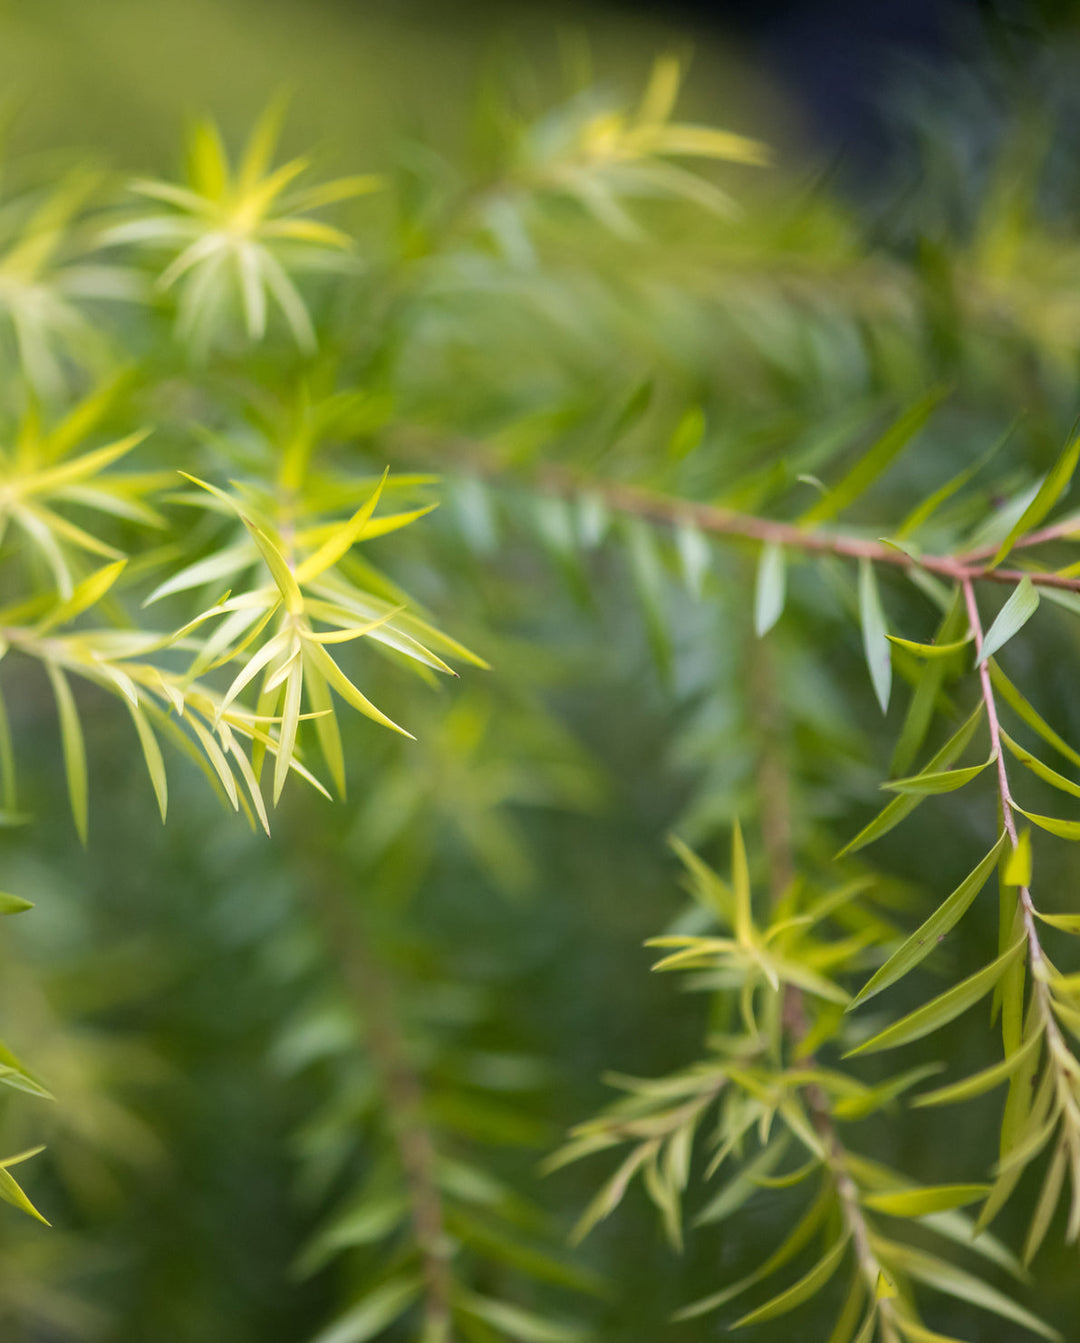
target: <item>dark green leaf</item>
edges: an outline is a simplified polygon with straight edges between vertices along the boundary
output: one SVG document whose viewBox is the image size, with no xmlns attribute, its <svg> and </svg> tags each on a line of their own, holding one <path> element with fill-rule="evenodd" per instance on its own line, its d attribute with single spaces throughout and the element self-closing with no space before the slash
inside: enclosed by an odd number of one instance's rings
<svg viewBox="0 0 1080 1343">
<path fill-rule="evenodd" d="M 831 519 L 855 502 L 887 469 L 926 422 L 946 394 L 946 389 L 936 389 L 909 408 L 860 458 L 846 475 L 816 504 L 799 519 L 801 525 L 814 526 Z"/>
</svg>

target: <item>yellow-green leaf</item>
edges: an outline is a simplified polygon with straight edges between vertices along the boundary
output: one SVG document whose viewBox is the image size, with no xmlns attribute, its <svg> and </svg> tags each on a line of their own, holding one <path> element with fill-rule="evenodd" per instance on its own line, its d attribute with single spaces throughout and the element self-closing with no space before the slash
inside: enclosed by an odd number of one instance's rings
<svg viewBox="0 0 1080 1343">
<path fill-rule="evenodd" d="M 990 563 L 991 569 L 999 566 L 1018 540 L 1041 523 L 1069 485 L 1080 457 L 1080 437 L 1067 445 L 1046 477 L 1035 496 L 1011 529 Z"/>
<path fill-rule="evenodd" d="M 143 711 L 138 705 L 125 701 L 136 729 L 163 823 L 166 818 L 168 798 L 167 781 L 163 759 L 158 742 Z"/>
<path fill-rule="evenodd" d="M 891 643 L 905 650 L 922 659 L 940 659 L 948 657 L 963 650 L 971 643 L 972 637 L 970 633 L 964 638 L 940 644 L 923 644 L 892 635 L 886 636 Z"/>
<path fill-rule="evenodd" d="M 903 1218 L 915 1218 L 967 1205 L 984 1197 L 990 1186 L 983 1184 L 949 1184 L 867 1194 L 863 1196 L 862 1202 L 872 1210 Z"/>
<path fill-rule="evenodd" d="M 981 664 L 998 652 L 1000 648 L 1020 630 L 1034 614 L 1039 605 L 1039 594 L 1029 577 L 1025 576 L 1017 585 L 986 633 L 978 653 L 977 663 Z"/>
<path fill-rule="evenodd" d="M 1072 841 L 1080 841 L 1080 821 L 1073 821 L 1031 813 L 1013 803 L 1013 808 L 1038 827 L 1062 838 Z"/>
<path fill-rule="evenodd" d="M 994 846 L 978 865 L 935 911 L 876 972 L 849 1005 L 849 1010 L 866 1001 L 905 975 L 934 950 L 940 941 L 959 921 L 988 880 L 1006 840 L 1006 835 L 1003 831 Z"/>
<path fill-rule="evenodd" d="M 923 1037 L 951 1021 L 988 993 L 1003 976 L 1025 945 L 1025 940 L 1019 939 L 1014 945 L 988 965 L 848 1052 L 845 1057 L 897 1047 Z"/>
<path fill-rule="evenodd" d="M 909 815 L 927 794 L 905 793 L 895 798 L 844 847 L 836 857 L 843 857 L 855 852 L 887 833 Z M 981 700 L 971 715 L 961 727 L 924 767 L 923 774 L 936 773 L 945 769 L 961 754 L 972 738 L 983 714 L 983 706 Z"/>
<path fill-rule="evenodd" d="M 0 1161 L 0 1197 L 20 1210 L 48 1226 L 51 1225 L 32 1203 L 18 1183 L 10 1173 L 9 1167 L 29 1159 L 44 1150 L 41 1145 Z"/>
<path fill-rule="evenodd" d="M 948 771 L 926 772 L 915 776 L 886 782 L 881 785 L 882 789 L 894 792 L 910 794 L 940 794 L 958 790 L 974 779 L 993 761 L 994 756 L 978 765 Z"/>
<path fill-rule="evenodd" d="M 379 483 L 368 500 L 348 521 L 344 523 L 311 555 L 306 558 L 296 569 L 296 581 L 303 584 L 312 581 L 342 558 L 357 540 L 362 537 L 382 494 L 389 472 L 387 467 Z"/>
<path fill-rule="evenodd" d="M 750 882 L 746 851 L 740 824 L 736 818 L 733 825 L 732 846 L 732 886 L 734 898 L 734 929 L 736 937 L 742 944 L 747 945 L 753 940 L 754 929 L 752 917 Z"/>
<path fill-rule="evenodd" d="M 1041 921 L 1060 930 L 1075 934 L 1080 932 L 1080 914 L 1047 914 L 1034 910 L 1036 917 Z"/>
<path fill-rule="evenodd" d="M 1073 748 L 1049 725 L 1008 679 L 997 664 L 991 660 L 989 664 L 993 686 L 1016 713 L 1025 722 L 1040 736 L 1074 764 L 1080 765 L 1080 753 Z"/>
<path fill-rule="evenodd" d="M 1072 796 L 1080 797 L 1080 785 L 1046 765 L 1031 753 L 1017 743 L 1002 730 L 1000 734 L 1002 741 L 1010 752 L 1017 760 L 1038 777 L 1058 790 Z M 1021 882 L 1022 886 L 1029 882 Z"/>
<path fill-rule="evenodd" d="M 733 1329 L 763 1322 L 789 1312 L 813 1297 L 825 1286 L 839 1267 L 845 1256 L 850 1238 L 850 1232 L 845 1231 L 836 1242 L 808 1272 L 793 1285 L 760 1307 L 743 1316 L 732 1325 Z"/>
<path fill-rule="evenodd" d="M 1041 1034 L 1034 1034 L 1008 1057 L 989 1067 L 964 1079 L 916 1096 L 911 1103 L 917 1107 L 936 1106 L 960 1102 L 979 1096 L 1008 1080 L 1016 1073 L 1038 1046 L 1042 1038 Z"/>
<path fill-rule="evenodd" d="M 59 666 L 51 662 L 45 662 L 45 668 L 50 680 L 56 700 L 70 804 L 77 832 L 82 843 L 86 843 L 88 827 L 88 784 L 85 745 L 77 708 L 66 676 Z"/>
<path fill-rule="evenodd" d="M 1007 855 L 1003 866 L 1002 879 L 1005 885 L 1012 887 L 1029 887 L 1032 879 L 1032 850 L 1030 829 L 1025 828 L 1018 837 L 1016 846 Z"/>
</svg>

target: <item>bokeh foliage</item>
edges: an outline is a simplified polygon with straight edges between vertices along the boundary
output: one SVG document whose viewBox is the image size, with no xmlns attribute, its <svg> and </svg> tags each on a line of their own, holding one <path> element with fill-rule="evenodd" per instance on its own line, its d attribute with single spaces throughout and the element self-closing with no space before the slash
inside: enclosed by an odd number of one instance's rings
<svg viewBox="0 0 1080 1343">
<path fill-rule="evenodd" d="M 1075 233 L 1069 217 L 1071 54 L 1005 31 L 946 88 L 918 80 L 894 174 L 854 203 L 811 168 L 763 94 L 723 105 L 681 65 L 630 27 L 548 53 L 484 64 L 479 34 L 315 7 L 193 6 L 152 19 L 122 1 L 3 13 L 11 60 L 52 80 L 12 127 L 0 219 L 4 667 L 5 918 L 0 1016 L 9 1045 L 3 1154 L 48 1151 L 10 1169 L 54 1227 L 5 1218 L 0 1327 L 13 1339 L 493 1340 L 709 1338 L 736 1321 L 761 1340 L 791 1337 L 790 1306 L 809 1338 L 1003 1339 L 1068 1329 L 1075 1316 L 1077 1094 L 1073 863 L 1076 596 L 1067 491 L 1076 465 Z M 980 1082 L 1000 1089 L 945 1111 L 949 1086 L 989 1068 Z M 1026 810 L 1012 836 L 998 808 L 1010 785 Z M 194 113 L 181 163 L 173 146 L 179 104 Z M 970 1238 L 986 1195 L 998 1207 L 992 1233 Z M 648 977 L 647 938 L 677 976 Z"/>
</svg>

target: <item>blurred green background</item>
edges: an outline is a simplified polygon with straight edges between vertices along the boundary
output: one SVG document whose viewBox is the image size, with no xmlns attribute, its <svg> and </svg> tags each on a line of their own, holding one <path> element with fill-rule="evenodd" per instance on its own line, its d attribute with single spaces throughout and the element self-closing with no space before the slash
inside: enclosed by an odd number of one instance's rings
<svg viewBox="0 0 1080 1343">
<path fill-rule="evenodd" d="M 364 1153 L 326 1158 L 340 1137 L 325 1111 L 337 1088 L 321 968 L 325 954 L 308 899 L 327 862 L 367 900 L 372 934 L 414 994 L 407 1011 L 449 1041 L 446 1058 L 526 1056 L 541 1063 L 521 1150 L 489 1115 L 493 1168 L 531 1191 L 564 1233 L 594 1188 L 595 1171 L 577 1168 L 538 1182 L 536 1164 L 567 1126 L 601 1104 L 605 1068 L 649 1075 L 695 1055 L 703 1005 L 648 977 L 643 943 L 682 908 L 664 838 L 674 824 L 706 846 L 730 816 L 741 784 L 727 628 L 740 620 L 748 571 L 733 559 L 716 602 L 703 609 L 685 592 L 670 597 L 666 676 L 629 568 L 609 557 L 585 595 L 537 524 L 510 510 L 489 536 L 481 499 L 459 482 L 422 544 L 437 556 L 386 550 L 386 563 L 497 669 L 432 702 L 414 754 L 354 723 L 352 799 L 340 809 L 292 798 L 270 845 L 253 839 L 181 770 L 164 831 L 110 703 L 88 715 L 96 797 L 88 851 L 70 833 L 54 723 L 37 684 L 20 687 L 19 749 L 34 765 L 29 787 L 36 822 L 3 844 L 4 886 L 34 894 L 36 913 L 4 933 L 0 1012 L 13 1040 L 62 1099 L 46 1126 L 51 1160 L 32 1188 L 57 1225 L 51 1232 L 0 1218 L 0 1297 L 3 1343 L 95 1338 L 112 1343 L 301 1343 L 332 1317 L 349 1285 L 340 1274 L 297 1275 L 296 1262 L 343 1170 L 364 1164 Z M 1010 417 L 1018 395 L 1035 410 L 1022 434 L 1032 460 L 1045 462 L 1075 412 L 1075 272 L 1033 267 L 1013 328 L 957 353 L 950 313 L 896 317 L 887 256 L 934 268 L 935 248 L 969 236 L 1011 119 L 1038 82 L 1057 113 L 1075 101 L 1069 13 L 1026 8 L 1032 71 L 992 63 L 992 43 L 959 8 L 928 56 L 898 55 L 890 84 L 891 158 L 862 179 L 848 169 L 839 205 L 804 194 L 834 166 L 851 125 L 812 115 L 734 15 L 732 37 L 688 10 L 680 27 L 642 9 L 256 0 L 8 0 L 0 5 L 0 84 L 9 112 L 8 155 L 39 173 L 88 151 L 117 173 L 171 170 L 185 117 L 210 110 L 235 142 L 282 84 L 293 89 L 286 148 L 314 146 L 326 172 L 388 167 L 428 144 L 453 160 L 468 152 L 477 90 L 493 68 L 508 69 L 538 106 L 558 93 L 566 64 L 589 57 L 596 78 L 636 91 L 659 51 L 695 49 L 681 113 L 772 142 L 781 185 L 756 188 L 765 220 L 771 191 L 783 197 L 795 243 L 751 255 L 751 268 L 800 252 L 819 292 L 795 318 L 781 300 L 744 297 L 739 321 L 718 335 L 667 311 L 689 354 L 687 382 L 748 404 L 734 415 L 725 450 L 746 455 L 815 424 L 838 428 L 853 408 L 951 376 L 961 390 L 939 451 L 962 462 Z M 712 1317 L 675 1330 L 669 1313 L 725 1276 L 747 1271 L 775 1241 L 780 1204 L 769 1199 L 682 1259 L 671 1256 L 643 1200 L 636 1198 L 587 1242 L 580 1258 L 615 1285 L 588 1308 L 598 1339 L 622 1343 L 719 1338 L 723 1325 Z M 963 1115 L 948 1129 L 880 1124 L 863 1141 L 883 1160 L 904 1167 L 975 1150 L 992 1160 L 993 1135 Z M 822 740 L 845 739 L 847 681 L 861 676 L 855 637 L 838 634 L 830 658 L 839 690 L 803 670 Z M 1078 1317 L 1075 1252 L 1049 1247 L 1042 1258 L 1039 1308 L 1068 1331 Z M 877 768 L 855 736 L 841 781 L 822 803 L 839 832 L 860 810 Z M 930 829 L 921 851 L 898 843 L 887 856 L 897 875 L 919 884 L 948 852 L 956 814 Z M 498 331 L 462 365 L 486 394 L 503 390 Z M 945 1303 L 938 1324 L 990 1342 L 1022 1335 Z M 1075 221 L 1061 184 L 1042 203 L 1055 237 L 1071 248 Z M 42 1113 L 21 1103 L 3 1112 L 12 1141 L 38 1139 Z M 1060 721 L 1080 728 L 1071 672 L 1050 679 Z M 956 1050 L 986 1054 L 984 1022 L 956 1028 Z M 672 266 L 708 248 L 704 233 L 679 239 Z M 399 814 L 425 818 L 426 848 L 398 830 Z M 812 1319 L 758 1336 L 817 1340 Z M 577 335 L 587 362 L 604 346 L 601 323 Z M 637 314 L 636 354 L 665 338 Z M 1076 188 L 1067 127 L 1059 154 Z"/>
</svg>

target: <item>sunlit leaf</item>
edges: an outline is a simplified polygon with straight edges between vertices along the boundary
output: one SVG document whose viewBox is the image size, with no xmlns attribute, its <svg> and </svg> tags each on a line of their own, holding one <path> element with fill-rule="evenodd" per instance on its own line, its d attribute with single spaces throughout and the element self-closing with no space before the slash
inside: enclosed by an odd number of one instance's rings
<svg viewBox="0 0 1080 1343">
<path fill-rule="evenodd" d="M 984 638 L 978 654 L 978 662 L 982 663 L 998 652 L 1000 648 L 1020 630 L 1037 610 L 1039 603 L 1039 593 L 1029 578 L 1024 577 L 1017 585 L 991 625 Z"/>
<path fill-rule="evenodd" d="M 909 815 L 927 794 L 907 793 L 894 799 L 840 851 L 837 857 L 843 857 L 855 852 L 887 833 Z M 943 771 L 959 757 L 970 741 L 979 725 L 983 714 L 983 706 L 981 700 L 972 714 L 961 727 L 931 759 L 924 768 L 922 774 L 934 774 Z"/>
<path fill-rule="evenodd" d="M 991 963 L 848 1052 L 844 1057 L 898 1047 L 931 1033 L 955 1018 L 992 990 L 1027 943 L 1019 939 L 1013 946 Z"/>
<path fill-rule="evenodd" d="M 864 1204 L 875 1211 L 902 1218 L 916 1218 L 964 1206 L 983 1198 L 988 1191 L 989 1185 L 945 1185 L 867 1194 L 863 1197 Z"/>
<path fill-rule="evenodd" d="M 763 1322 L 789 1312 L 813 1297 L 825 1286 L 839 1267 L 845 1256 L 848 1248 L 850 1233 L 845 1233 L 809 1271 L 793 1285 L 763 1305 L 741 1317 L 730 1327 L 738 1328 Z"/>
<path fill-rule="evenodd" d="M 948 932 L 957 924 L 984 886 L 995 866 L 1007 838 L 1004 831 L 994 846 L 975 868 L 933 913 L 877 971 L 849 1004 L 849 1010 L 866 1001 L 905 975 L 933 951 Z"/>
<path fill-rule="evenodd" d="M 758 565 L 755 593 L 754 616 L 755 631 L 760 638 L 774 626 L 783 611 L 786 593 L 786 558 L 783 548 L 775 543 L 766 543 L 761 550 Z"/>
</svg>

